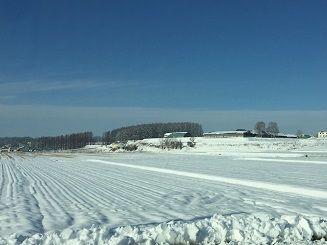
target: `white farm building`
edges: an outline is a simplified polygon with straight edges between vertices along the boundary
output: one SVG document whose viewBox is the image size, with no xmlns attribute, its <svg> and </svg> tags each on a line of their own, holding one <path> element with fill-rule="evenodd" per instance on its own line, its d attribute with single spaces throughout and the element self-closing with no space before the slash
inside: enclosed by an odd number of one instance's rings
<svg viewBox="0 0 327 245">
<path fill-rule="evenodd" d="M 318 138 L 327 138 L 327 131 L 320 131 L 318 134 Z"/>
<path fill-rule="evenodd" d="M 164 138 L 178 138 L 187 137 L 191 137 L 192 135 L 188 132 L 169 132 L 171 133 L 166 133 L 164 134 Z"/>
</svg>

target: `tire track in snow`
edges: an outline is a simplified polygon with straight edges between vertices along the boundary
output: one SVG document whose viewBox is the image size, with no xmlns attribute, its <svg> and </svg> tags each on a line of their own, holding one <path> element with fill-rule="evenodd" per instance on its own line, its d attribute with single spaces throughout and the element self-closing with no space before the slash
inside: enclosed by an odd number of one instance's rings
<svg viewBox="0 0 327 245">
<path fill-rule="evenodd" d="M 137 169 L 167 174 L 181 176 L 199 179 L 214 181 L 221 182 L 234 185 L 239 185 L 253 188 L 269 190 L 271 191 L 285 193 L 290 193 L 298 195 L 316 198 L 322 198 L 327 199 L 327 192 L 321 190 L 302 188 L 294 186 L 288 185 L 270 183 L 266 182 L 245 180 L 217 176 L 204 174 L 200 174 L 182 171 L 166 169 L 160 168 L 137 165 L 118 163 L 108 161 L 92 159 L 85 160 L 85 161 L 102 163 L 121 167 Z"/>
</svg>

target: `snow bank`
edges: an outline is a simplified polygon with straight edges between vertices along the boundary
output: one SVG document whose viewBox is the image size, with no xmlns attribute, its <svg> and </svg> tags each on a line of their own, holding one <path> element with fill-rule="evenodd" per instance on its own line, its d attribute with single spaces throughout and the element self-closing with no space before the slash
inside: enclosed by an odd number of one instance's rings
<svg viewBox="0 0 327 245">
<path fill-rule="evenodd" d="M 152 139 L 147 139 L 135 141 L 129 141 L 127 145 L 136 145 L 137 151 L 146 152 L 153 152 L 160 153 L 168 151 L 172 153 L 184 153 L 217 154 L 222 153 L 225 155 L 235 156 L 240 156 L 241 153 L 247 156 L 250 153 L 257 153 L 255 154 L 263 153 L 268 154 L 279 153 L 272 157 L 280 157 L 281 152 L 283 152 L 283 157 L 287 151 L 290 157 L 300 157 L 310 152 L 319 153 L 323 155 L 327 154 L 327 140 L 311 139 L 287 139 L 265 138 L 213 138 L 198 137 L 194 139 L 196 143 L 195 147 L 188 147 L 187 144 L 190 138 L 177 138 L 182 142 L 184 146 L 182 150 L 169 150 L 165 149 L 163 150 L 159 147 L 162 139 L 158 138 Z M 105 146 L 99 145 L 87 146 L 83 149 L 86 151 L 93 152 L 127 152 L 122 147 L 118 147 L 116 144 Z M 236 148 L 238 152 L 234 152 Z"/>
<path fill-rule="evenodd" d="M 26 245 L 35 244 L 138 244 L 218 244 L 216 243 L 242 244 L 326 244 L 327 232 L 327 219 L 299 216 L 288 216 L 272 217 L 271 215 L 263 213 L 249 215 L 239 214 L 227 216 L 223 216 L 217 214 L 209 218 L 198 219 L 191 221 L 173 221 L 157 224 L 119 227 L 120 228 L 111 228 L 107 226 L 92 227 L 89 229 L 74 230 L 69 228 L 59 232 L 51 232 L 44 234 L 36 234 L 30 237 L 26 238 L 14 234 L 6 239 L 0 237 L 0 244 L 22 244 Z"/>
</svg>

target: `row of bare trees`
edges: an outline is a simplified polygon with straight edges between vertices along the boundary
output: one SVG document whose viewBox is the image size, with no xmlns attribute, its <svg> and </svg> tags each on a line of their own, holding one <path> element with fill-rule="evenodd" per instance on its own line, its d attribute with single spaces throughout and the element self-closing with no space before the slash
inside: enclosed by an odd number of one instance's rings
<svg viewBox="0 0 327 245">
<path fill-rule="evenodd" d="M 69 134 L 58 136 L 40 137 L 36 138 L 28 137 L 4 137 L 0 138 L 0 146 L 9 145 L 13 148 L 17 148 L 23 146 L 27 148 L 38 150 L 58 150 L 75 149 L 83 147 L 88 144 L 92 143 L 94 141 L 93 132 L 83 132 L 81 133 L 77 133 Z"/>
<path fill-rule="evenodd" d="M 74 149 L 81 148 L 93 142 L 93 133 L 91 132 L 85 132 L 81 133 L 76 133 L 58 136 L 52 137 L 42 137 L 34 139 L 32 144 L 33 148 L 45 150 L 55 150 L 62 149 L 60 150 L 70 149 Z"/>
</svg>

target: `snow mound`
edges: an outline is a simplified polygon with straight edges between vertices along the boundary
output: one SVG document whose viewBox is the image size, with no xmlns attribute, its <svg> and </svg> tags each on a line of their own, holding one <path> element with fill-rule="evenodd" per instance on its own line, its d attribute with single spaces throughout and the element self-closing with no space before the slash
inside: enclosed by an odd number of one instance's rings
<svg viewBox="0 0 327 245">
<path fill-rule="evenodd" d="M 255 213 L 257 214 L 246 215 L 240 214 L 225 216 L 216 214 L 209 218 L 203 218 L 190 221 L 171 221 L 158 224 L 152 224 L 111 228 L 107 226 L 94 226 L 88 229 L 84 229 L 76 230 L 68 228 L 60 232 L 50 232 L 43 234 L 36 234 L 30 237 L 24 237 L 14 234 L 7 238 L 0 238 L 0 244 L 22 244 L 26 245 L 37 244 L 119 244 L 221 244 L 321 244 L 327 244 L 326 240 L 327 236 L 327 219 L 315 217 L 294 216 L 286 215 L 277 217 L 264 213 Z"/>
</svg>

